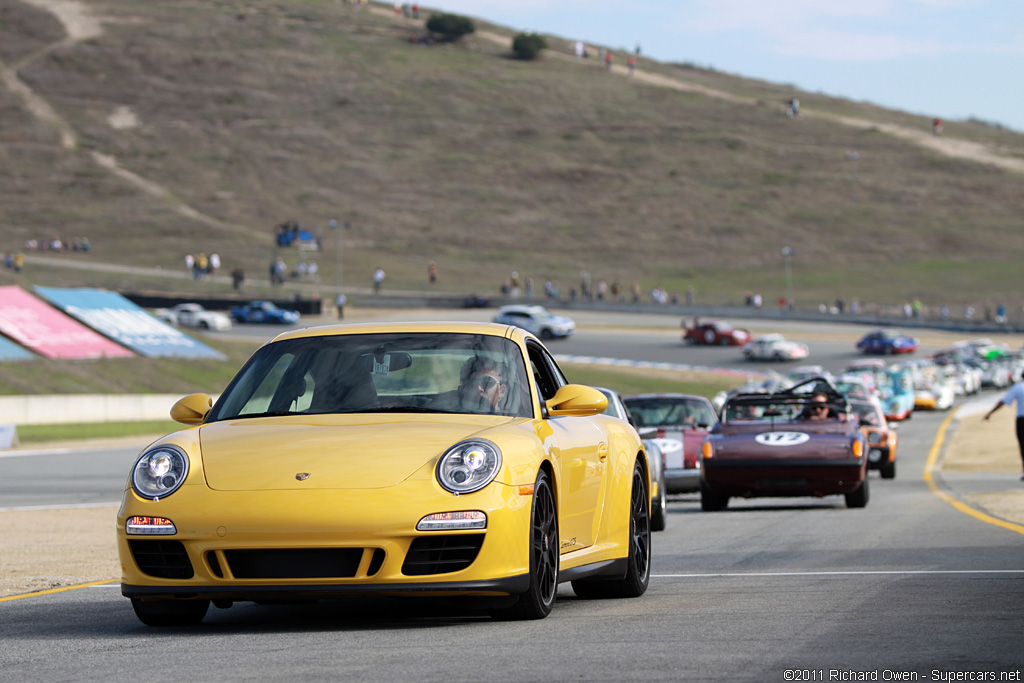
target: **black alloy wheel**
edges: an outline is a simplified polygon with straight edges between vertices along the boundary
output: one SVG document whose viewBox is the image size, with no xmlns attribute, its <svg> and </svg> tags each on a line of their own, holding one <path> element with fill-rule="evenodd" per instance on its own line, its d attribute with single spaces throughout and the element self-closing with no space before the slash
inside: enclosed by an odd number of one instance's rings
<svg viewBox="0 0 1024 683">
<path fill-rule="evenodd" d="M 573 589 L 577 596 L 583 598 L 627 598 L 638 597 L 646 592 L 650 579 L 651 547 L 651 531 L 649 511 L 650 499 L 647 484 L 647 475 L 639 459 L 634 466 L 630 504 L 630 533 L 626 575 L 621 579 L 584 579 L 571 582 Z"/>
<path fill-rule="evenodd" d="M 495 617 L 522 620 L 545 618 L 550 612 L 556 599 L 560 561 L 557 509 L 549 475 L 542 469 L 538 474 L 534 488 L 530 535 L 530 581 L 528 590 L 520 595 L 513 607 L 493 613 Z"/>
</svg>

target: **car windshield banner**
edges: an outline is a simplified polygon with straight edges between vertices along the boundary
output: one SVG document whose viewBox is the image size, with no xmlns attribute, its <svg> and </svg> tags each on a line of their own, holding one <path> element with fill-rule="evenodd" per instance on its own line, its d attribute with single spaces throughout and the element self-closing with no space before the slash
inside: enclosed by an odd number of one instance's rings
<svg viewBox="0 0 1024 683">
<path fill-rule="evenodd" d="M 24 347 L 48 358 L 59 359 L 86 359 L 106 357 L 128 357 L 134 354 L 16 286 L 0 287 L 0 332 Z"/>
<path fill-rule="evenodd" d="M 192 338 L 147 312 L 116 292 L 89 288 L 53 288 L 36 286 L 35 290 L 38 294 L 59 307 L 69 315 L 81 321 L 107 337 L 147 357 L 180 357 L 224 359 L 224 355 L 212 348 Z"/>
</svg>

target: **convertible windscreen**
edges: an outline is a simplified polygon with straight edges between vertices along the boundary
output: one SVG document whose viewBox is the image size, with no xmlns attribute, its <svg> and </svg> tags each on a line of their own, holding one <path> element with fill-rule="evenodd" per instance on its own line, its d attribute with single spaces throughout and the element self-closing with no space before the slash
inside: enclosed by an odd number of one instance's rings
<svg viewBox="0 0 1024 683">
<path fill-rule="evenodd" d="M 470 334 L 413 333 L 405 334 L 360 334 L 306 337 L 276 342 L 262 347 L 241 370 L 214 407 L 207 421 L 278 415 L 386 412 L 415 412 L 495 414 L 530 418 L 533 413 L 523 357 L 517 344 L 500 337 Z"/>
<path fill-rule="evenodd" d="M 716 421 L 710 409 L 701 401 L 668 397 L 630 399 L 629 408 L 639 427 L 644 428 L 653 427 L 711 425 Z"/>
</svg>

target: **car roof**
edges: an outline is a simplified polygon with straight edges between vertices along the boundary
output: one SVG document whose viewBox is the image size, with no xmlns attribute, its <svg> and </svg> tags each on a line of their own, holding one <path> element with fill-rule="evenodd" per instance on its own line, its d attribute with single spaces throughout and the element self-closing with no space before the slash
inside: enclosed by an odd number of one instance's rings
<svg viewBox="0 0 1024 683">
<path fill-rule="evenodd" d="M 515 305 L 507 305 L 499 307 L 499 313 L 503 312 L 514 311 L 537 313 L 542 313 L 547 312 L 543 306 L 539 305 L 532 305 L 519 304 Z"/>
<path fill-rule="evenodd" d="M 523 341 L 526 337 L 535 338 L 525 331 L 510 325 L 489 323 L 452 321 L 448 322 L 441 321 L 435 322 L 422 321 L 422 322 L 353 323 L 347 324 L 342 323 L 304 328 L 285 332 L 275 337 L 274 341 L 288 339 L 338 335 L 396 333 L 430 333 L 479 334 L 510 338 L 517 341 Z"/>
</svg>

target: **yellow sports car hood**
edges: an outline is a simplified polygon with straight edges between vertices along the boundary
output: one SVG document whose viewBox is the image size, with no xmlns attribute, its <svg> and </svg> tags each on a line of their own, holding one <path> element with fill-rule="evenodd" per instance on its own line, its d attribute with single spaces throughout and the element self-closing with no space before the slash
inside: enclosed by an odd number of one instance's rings
<svg viewBox="0 0 1024 683">
<path fill-rule="evenodd" d="M 337 489 L 374 489 L 392 486 L 404 480 L 459 441 L 514 420 L 508 417 L 434 414 L 390 415 L 320 415 L 238 419 L 213 423 L 200 427 L 200 438 L 203 466 L 208 486 L 213 489 L 227 491 Z"/>
</svg>

